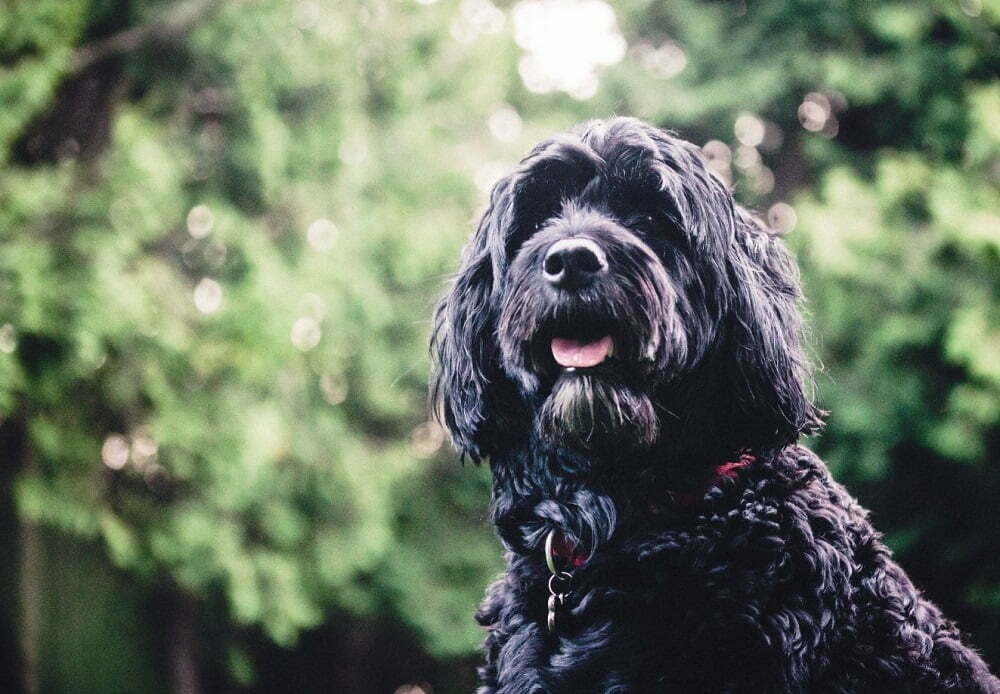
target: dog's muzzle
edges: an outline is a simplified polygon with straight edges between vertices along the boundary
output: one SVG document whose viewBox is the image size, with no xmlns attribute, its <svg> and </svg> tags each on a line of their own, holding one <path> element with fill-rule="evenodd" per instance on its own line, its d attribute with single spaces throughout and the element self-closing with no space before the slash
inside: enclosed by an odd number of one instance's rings
<svg viewBox="0 0 1000 694">
<path fill-rule="evenodd" d="M 554 288 L 571 292 L 583 289 L 593 284 L 598 277 L 608 272 L 608 262 L 604 250 L 592 239 L 584 237 L 573 237 L 559 240 L 552 244 L 545 253 L 542 264 L 542 270 L 545 280 Z M 570 369 L 592 367 L 604 361 L 613 352 L 613 339 L 606 335 L 596 340 L 581 341 L 564 337 L 554 337 L 551 342 L 551 354 L 559 366 Z"/>
<path fill-rule="evenodd" d="M 542 264 L 544 277 L 551 285 L 559 289 L 574 290 L 590 285 L 599 276 L 607 272 L 608 264 L 605 253 L 595 241 L 584 237 L 574 237 L 560 240 L 550 246 L 546 253 Z"/>
</svg>

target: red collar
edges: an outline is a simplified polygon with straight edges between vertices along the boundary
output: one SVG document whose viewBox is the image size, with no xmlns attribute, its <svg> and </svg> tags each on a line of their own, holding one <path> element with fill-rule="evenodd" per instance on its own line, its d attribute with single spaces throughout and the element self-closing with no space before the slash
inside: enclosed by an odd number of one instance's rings
<svg viewBox="0 0 1000 694">
<path fill-rule="evenodd" d="M 718 485 L 722 480 L 735 478 L 740 470 L 752 464 L 757 460 L 756 456 L 745 451 L 740 453 L 738 458 L 734 461 L 728 461 L 716 466 L 710 484 L 711 486 Z M 681 508 L 690 508 L 699 504 L 704 499 L 704 493 L 689 492 L 687 493 L 674 493 L 674 500 Z"/>
<path fill-rule="evenodd" d="M 549 553 L 552 559 L 551 564 L 560 565 L 568 569 L 577 568 L 585 564 L 589 556 L 581 551 L 563 535 L 557 531 L 551 535 L 551 541 L 546 543 L 545 551 Z M 749 452 L 745 451 L 740 453 L 736 461 L 727 461 L 715 467 L 710 485 L 716 485 L 723 480 L 735 478 L 740 470 L 747 467 L 756 462 L 757 457 Z M 691 508 L 699 504 L 704 499 L 704 493 L 674 493 L 674 499 L 678 506 L 685 508 Z"/>
<path fill-rule="evenodd" d="M 757 457 L 748 451 L 740 452 L 740 454 L 736 461 L 728 461 L 718 465 L 715 469 L 713 479 L 713 484 L 717 483 L 723 479 L 728 478 L 734 478 L 737 474 L 738 470 L 747 467 L 756 462 Z"/>
</svg>

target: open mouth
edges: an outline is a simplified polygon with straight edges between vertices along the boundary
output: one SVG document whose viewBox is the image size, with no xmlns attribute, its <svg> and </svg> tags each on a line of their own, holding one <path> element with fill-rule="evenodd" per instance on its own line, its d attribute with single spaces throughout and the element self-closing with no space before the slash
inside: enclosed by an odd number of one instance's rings
<svg viewBox="0 0 1000 694">
<path fill-rule="evenodd" d="M 586 372 L 591 376 L 615 379 L 624 377 L 629 370 L 626 366 L 635 360 L 636 338 L 620 328 L 612 319 L 598 315 L 567 312 L 559 316 L 540 323 L 529 339 L 519 344 L 524 350 L 524 365 L 546 387 L 550 387 L 561 377 L 569 373 Z"/>
<path fill-rule="evenodd" d="M 562 337 L 553 337 L 550 344 L 552 356 L 557 365 L 566 369 L 589 368 L 599 365 L 612 356 L 614 352 L 614 341 L 609 334 L 592 341 L 585 341 Z"/>
</svg>

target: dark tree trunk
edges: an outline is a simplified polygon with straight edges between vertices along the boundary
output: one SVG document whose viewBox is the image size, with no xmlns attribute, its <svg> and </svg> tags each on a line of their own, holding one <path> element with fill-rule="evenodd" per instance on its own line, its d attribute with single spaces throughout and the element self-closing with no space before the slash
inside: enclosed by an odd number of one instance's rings
<svg viewBox="0 0 1000 694">
<path fill-rule="evenodd" d="M 22 665 L 22 679 L 23 691 L 27 694 L 38 694 L 40 687 L 39 656 L 43 593 L 42 583 L 44 579 L 44 554 L 43 539 L 40 531 L 36 524 L 30 521 L 20 520 L 18 536 L 20 548 L 19 558 L 20 634 Z"/>
<path fill-rule="evenodd" d="M 198 660 L 198 642 L 197 605 L 192 597 L 178 589 L 175 594 L 170 615 L 168 650 L 170 681 L 171 694 L 198 694 L 202 692 Z"/>
<path fill-rule="evenodd" d="M 6 420 L 0 427 L 0 539 L 0 551 L 12 560 L 4 564 L 0 577 L 0 585 L 6 594 L 15 595 L 0 615 L 0 691 L 21 691 L 27 694 L 37 694 L 40 689 L 39 656 L 42 601 L 42 582 L 45 578 L 43 538 L 36 524 L 18 518 L 13 492 L 16 475 L 33 466 L 24 426 L 18 420 Z"/>
</svg>

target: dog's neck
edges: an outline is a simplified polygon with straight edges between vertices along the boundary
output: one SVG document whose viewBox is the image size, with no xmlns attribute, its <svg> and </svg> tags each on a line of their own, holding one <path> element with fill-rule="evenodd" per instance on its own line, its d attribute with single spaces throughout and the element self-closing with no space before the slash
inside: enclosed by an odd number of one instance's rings
<svg viewBox="0 0 1000 694">
<path fill-rule="evenodd" d="M 553 539 L 547 542 L 545 551 L 560 559 L 563 565 L 569 570 L 577 569 L 585 565 L 588 558 L 582 547 L 564 535 L 559 528 L 552 528 Z M 670 508 L 681 511 L 697 510 L 704 499 L 707 488 L 687 491 L 670 491 L 668 498 L 661 501 L 650 501 L 646 511 L 653 515 L 662 515 L 669 512 Z M 743 451 L 739 455 L 733 456 L 733 460 L 728 460 L 715 466 L 709 486 L 716 486 L 725 480 L 735 478 L 741 470 L 750 466 L 756 462 L 757 457 L 748 451 Z"/>
<path fill-rule="evenodd" d="M 494 495 L 490 517 L 507 548 L 522 556 L 537 553 L 549 530 L 555 529 L 571 544 L 590 554 L 616 537 L 619 541 L 635 527 L 648 527 L 650 519 L 674 513 L 688 514 L 698 506 L 711 486 L 736 475 L 757 460 L 757 456 L 745 450 L 717 457 L 710 463 L 702 459 L 653 463 L 648 456 L 623 457 L 609 460 L 567 449 L 552 450 L 540 447 L 521 451 L 492 461 Z"/>
</svg>

